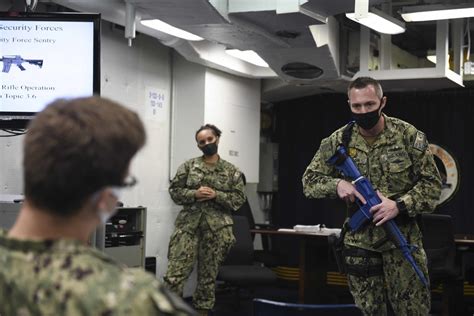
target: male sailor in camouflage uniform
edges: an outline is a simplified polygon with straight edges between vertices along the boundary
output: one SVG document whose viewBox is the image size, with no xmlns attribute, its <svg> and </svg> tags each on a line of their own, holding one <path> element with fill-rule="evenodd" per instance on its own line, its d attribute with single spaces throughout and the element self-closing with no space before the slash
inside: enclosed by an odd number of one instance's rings
<svg viewBox="0 0 474 316">
<path fill-rule="evenodd" d="M 154 276 L 141 269 L 130 269 L 124 267 L 103 253 L 87 245 L 88 238 L 98 225 L 103 224 L 114 212 L 120 188 L 127 185 L 126 178 L 130 161 L 145 142 L 145 133 L 143 125 L 135 113 L 111 101 L 97 97 L 54 101 L 30 123 L 24 142 L 23 167 L 25 200 L 15 223 L 9 232 L 0 231 L 0 315 L 65 315 L 69 316 L 84 315 L 195 315 L 194 311 L 179 298 L 161 285 Z"/>
<path fill-rule="evenodd" d="M 207 315 L 209 310 L 213 308 L 215 301 L 215 282 L 220 264 L 224 259 L 235 240 L 232 230 L 232 212 L 238 210 L 245 201 L 244 186 L 241 173 L 235 166 L 221 158 L 217 153 L 217 146 L 222 132 L 212 124 L 203 125 L 195 134 L 198 147 L 203 151 L 204 155 L 187 161 L 179 167 L 169 189 L 170 194 L 174 202 L 184 206 L 175 221 L 175 230 L 170 239 L 168 258 L 168 268 L 164 278 L 165 283 L 179 295 L 183 294 L 184 283 L 191 273 L 194 263 L 197 258 L 197 287 L 193 297 L 193 306 L 203 315 Z"/>
<path fill-rule="evenodd" d="M 338 145 L 345 142 L 349 153 L 359 169 L 362 175 L 366 176 L 380 196 L 382 202 L 371 209 L 374 220 L 357 232 L 346 232 L 344 239 L 344 258 L 350 290 L 358 307 L 367 315 L 387 315 L 386 302 L 389 301 L 396 315 L 427 315 L 430 309 L 430 292 L 420 281 L 411 266 L 392 242 L 386 240 L 383 228 L 380 225 L 393 218 L 408 242 L 418 248 L 413 253 L 416 262 L 427 278 L 427 260 L 422 245 L 422 236 L 414 216 L 423 212 L 431 212 L 435 208 L 441 189 L 440 177 L 424 133 L 404 121 L 381 114 L 387 101 L 378 82 L 368 77 L 361 77 L 352 82 L 348 89 L 349 105 L 356 124 L 342 127 L 323 140 L 313 159 L 303 175 L 303 186 L 305 195 L 310 198 L 340 198 L 346 201 L 350 217 L 357 209 L 356 198 L 365 203 L 363 196 L 357 191 L 349 179 L 345 179 L 327 160 L 334 154 Z"/>
</svg>

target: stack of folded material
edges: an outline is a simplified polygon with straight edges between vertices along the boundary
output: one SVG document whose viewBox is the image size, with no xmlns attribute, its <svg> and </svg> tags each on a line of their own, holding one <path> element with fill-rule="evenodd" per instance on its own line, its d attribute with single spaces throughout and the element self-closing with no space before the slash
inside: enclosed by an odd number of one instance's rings
<svg viewBox="0 0 474 316">
<path fill-rule="evenodd" d="M 294 226 L 294 230 L 298 232 L 303 232 L 317 234 L 321 235 L 325 235 L 327 236 L 332 234 L 339 235 L 342 229 L 338 228 L 326 228 L 324 224 L 319 224 L 317 225 L 296 225 Z"/>
</svg>

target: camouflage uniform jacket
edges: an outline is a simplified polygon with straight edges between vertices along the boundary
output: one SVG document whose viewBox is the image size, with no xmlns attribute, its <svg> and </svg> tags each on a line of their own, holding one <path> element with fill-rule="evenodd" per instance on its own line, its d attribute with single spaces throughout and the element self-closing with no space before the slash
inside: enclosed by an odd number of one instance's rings
<svg viewBox="0 0 474 316">
<path fill-rule="evenodd" d="M 5 231 L 0 230 L 0 315 L 20 315 L 24 316 L 35 315 L 141 315 L 195 315 L 193 311 L 178 298 L 167 290 L 150 274 L 140 269 L 131 269 L 122 267 L 105 254 L 83 244 L 78 241 L 68 240 L 48 240 L 44 241 L 22 240 L 8 238 Z"/>
<path fill-rule="evenodd" d="M 176 175 L 172 181 L 169 190 L 171 197 L 176 204 L 183 205 L 183 209 L 178 216 L 175 223 L 176 227 L 191 233 L 195 232 L 203 215 L 211 230 L 215 231 L 223 227 L 228 226 L 233 224 L 231 213 L 239 209 L 245 201 L 244 186 L 241 173 L 235 166 L 221 158 L 217 162 L 214 166 L 207 165 L 201 156 L 187 161 L 178 168 Z M 198 202 L 195 198 L 195 191 L 202 186 L 206 186 L 211 188 L 216 191 L 216 198 L 208 201 Z"/>
<path fill-rule="evenodd" d="M 385 120 L 385 128 L 370 147 L 366 140 L 359 134 L 357 124 L 353 127 L 348 151 L 361 173 L 372 183 L 374 190 L 378 190 L 385 196 L 393 200 L 400 198 L 406 204 L 407 212 L 396 217 L 397 224 L 409 243 L 421 246 L 421 233 L 414 218 L 418 214 L 424 212 L 433 212 L 441 191 L 441 179 L 424 133 L 408 123 L 396 118 L 389 117 L 384 114 Z M 323 139 L 319 148 L 303 176 L 303 187 L 305 195 L 310 198 L 337 198 L 336 186 L 342 175 L 332 166 L 325 162 L 335 153 L 336 148 L 341 142 L 345 126 L 336 131 L 327 138 Z M 396 246 L 389 242 L 376 249 L 372 246 L 384 238 L 385 234 L 382 227 L 377 227 L 371 222 L 362 229 L 355 233 L 347 233 L 345 239 L 345 244 L 371 250 L 377 250 L 382 251 Z"/>
</svg>

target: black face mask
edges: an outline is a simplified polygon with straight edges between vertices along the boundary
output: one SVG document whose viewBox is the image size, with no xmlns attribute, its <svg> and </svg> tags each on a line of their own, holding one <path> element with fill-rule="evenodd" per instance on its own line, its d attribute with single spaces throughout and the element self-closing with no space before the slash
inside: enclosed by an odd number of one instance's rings
<svg viewBox="0 0 474 316">
<path fill-rule="evenodd" d="M 362 128 L 366 130 L 369 130 L 375 126 L 379 120 L 380 116 L 378 112 L 380 108 L 380 106 L 378 109 L 371 112 L 363 113 L 356 113 L 352 112 L 352 116 L 356 123 Z"/>
<path fill-rule="evenodd" d="M 211 156 L 217 153 L 217 145 L 214 141 L 214 143 L 210 143 L 202 147 L 200 147 L 201 150 L 205 156 Z"/>
</svg>

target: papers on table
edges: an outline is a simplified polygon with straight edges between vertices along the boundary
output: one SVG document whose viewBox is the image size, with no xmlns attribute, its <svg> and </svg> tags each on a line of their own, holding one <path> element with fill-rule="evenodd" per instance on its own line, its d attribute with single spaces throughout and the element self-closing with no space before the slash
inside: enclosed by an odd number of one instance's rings
<svg viewBox="0 0 474 316">
<path fill-rule="evenodd" d="M 327 236 L 334 234 L 334 235 L 339 236 L 342 229 L 338 228 L 326 228 L 324 224 L 319 224 L 317 225 L 297 225 L 292 229 L 288 229 L 282 228 L 277 230 L 279 231 L 296 232 L 302 232 L 310 234 L 322 235 Z"/>
</svg>

